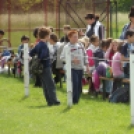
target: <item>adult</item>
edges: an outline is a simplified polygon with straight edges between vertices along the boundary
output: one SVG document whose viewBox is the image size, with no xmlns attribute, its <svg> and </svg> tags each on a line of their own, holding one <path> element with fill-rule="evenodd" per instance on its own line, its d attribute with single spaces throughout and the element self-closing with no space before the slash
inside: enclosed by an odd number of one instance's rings
<svg viewBox="0 0 134 134">
<path fill-rule="evenodd" d="M 44 69 L 43 67 L 43 72 L 41 76 L 42 83 L 44 96 L 45 96 L 48 106 L 59 105 L 60 103 L 61 102 L 57 100 L 56 93 L 56 88 L 52 77 L 51 66 L 50 60 L 49 51 L 47 44 L 48 39 L 49 41 L 50 35 L 50 29 L 44 27 L 40 27 L 38 31 L 38 35 L 40 39 L 39 43 L 31 50 L 30 55 L 32 58 L 35 55 L 37 55 L 43 65 Z"/>
<path fill-rule="evenodd" d="M 125 26 L 123 28 L 122 32 L 120 36 L 120 39 L 125 40 L 127 39 L 126 32 L 129 30 L 133 29 L 134 31 L 134 6 L 132 6 L 129 14 L 128 17 L 130 21 L 129 23 L 125 24 Z"/>
<path fill-rule="evenodd" d="M 88 25 L 87 26 L 86 32 L 86 36 L 90 38 L 93 34 L 94 35 L 98 36 L 100 40 L 102 40 L 104 36 L 103 33 L 102 29 L 103 31 L 102 25 L 99 21 L 99 17 L 96 17 L 95 14 L 89 13 L 91 14 L 87 14 L 85 18 L 86 21 Z"/>
</svg>

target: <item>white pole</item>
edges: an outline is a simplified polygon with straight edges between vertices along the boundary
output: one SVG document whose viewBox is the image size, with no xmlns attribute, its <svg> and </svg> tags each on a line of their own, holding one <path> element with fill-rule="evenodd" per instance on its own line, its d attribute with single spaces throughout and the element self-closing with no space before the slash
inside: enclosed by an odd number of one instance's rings
<svg viewBox="0 0 134 134">
<path fill-rule="evenodd" d="M 131 105 L 130 104 L 131 108 L 131 124 L 134 125 L 134 54 L 131 53 L 130 56 L 130 103 Z"/>
<path fill-rule="evenodd" d="M 29 52 L 28 45 L 26 42 L 24 45 L 24 86 L 25 92 L 25 96 L 28 96 L 29 94 L 29 57 L 28 50 Z"/>
<path fill-rule="evenodd" d="M 72 102 L 72 86 L 71 73 L 71 51 L 69 46 L 66 50 L 66 57 L 65 55 L 66 59 L 66 67 L 67 81 L 67 104 L 70 108 L 71 107 L 73 103 Z"/>
</svg>

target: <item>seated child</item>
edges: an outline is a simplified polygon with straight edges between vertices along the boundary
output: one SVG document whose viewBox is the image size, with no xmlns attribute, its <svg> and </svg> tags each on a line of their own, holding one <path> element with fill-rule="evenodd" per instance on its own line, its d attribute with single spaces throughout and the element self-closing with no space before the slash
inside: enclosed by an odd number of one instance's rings
<svg viewBox="0 0 134 134">
<path fill-rule="evenodd" d="M 123 78 L 124 76 L 123 68 L 122 63 L 122 57 L 121 52 L 123 43 L 122 42 L 118 42 L 117 48 L 117 52 L 114 54 L 112 64 L 113 77 L 116 78 Z"/>
</svg>

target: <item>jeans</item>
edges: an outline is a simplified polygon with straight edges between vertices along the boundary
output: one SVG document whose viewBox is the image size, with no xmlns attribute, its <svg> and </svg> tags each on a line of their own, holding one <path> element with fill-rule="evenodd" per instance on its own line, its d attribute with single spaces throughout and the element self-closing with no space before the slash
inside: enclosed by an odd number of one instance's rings
<svg viewBox="0 0 134 134">
<path fill-rule="evenodd" d="M 79 101 L 80 96 L 82 92 L 82 82 L 83 70 L 77 70 L 73 69 L 71 70 L 72 72 L 72 79 L 73 93 L 73 103 L 78 103 Z"/>
<path fill-rule="evenodd" d="M 56 89 L 52 76 L 52 72 L 50 67 L 46 68 L 44 68 L 43 73 L 41 77 L 42 82 L 43 90 L 44 95 L 47 102 L 49 104 L 55 103 L 57 100 L 56 93 Z"/>
</svg>

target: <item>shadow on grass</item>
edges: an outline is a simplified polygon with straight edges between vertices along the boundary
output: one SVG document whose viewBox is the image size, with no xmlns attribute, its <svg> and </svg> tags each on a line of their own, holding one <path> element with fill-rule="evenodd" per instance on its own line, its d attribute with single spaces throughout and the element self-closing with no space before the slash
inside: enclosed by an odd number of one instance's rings
<svg viewBox="0 0 134 134">
<path fill-rule="evenodd" d="M 72 107 L 67 106 L 62 112 L 62 113 L 66 113 L 70 111 L 72 108 Z"/>
<path fill-rule="evenodd" d="M 28 106 L 29 109 L 39 109 L 48 108 L 48 106 L 46 105 L 42 105 L 40 106 Z"/>
<path fill-rule="evenodd" d="M 130 124 L 127 128 L 127 132 L 128 131 L 134 130 L 134 125 Z"/>
<path fill-rule="evenodd" d="M 86 94 L 82 94 L 81 97 L 81 99 L 89 100 L 90 101 L 103 102 L 103 103 L 108 101 L 108 99 L 106 99 L 104 100 L 102 96 L 98 95 L 100 96 L 96 97 L 92 95 Z"/>
<path fill-rule="evenodd" d="M 30 97 L 28 96 L 24 96 L 18 101 L 20 102 L 24 101 Z"/>
</svg>

